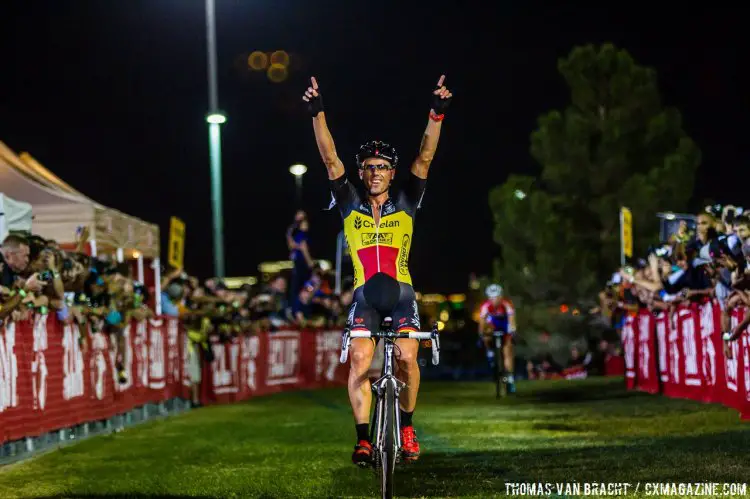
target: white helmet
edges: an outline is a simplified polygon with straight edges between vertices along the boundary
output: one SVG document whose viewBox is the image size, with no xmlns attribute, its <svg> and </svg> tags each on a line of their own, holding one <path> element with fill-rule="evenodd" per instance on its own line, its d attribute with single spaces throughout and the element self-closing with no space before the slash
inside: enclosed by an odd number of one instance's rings
<svg viewBox="0 0 750 499">
<path fill-rule="evenodd" d="M 502 296 L 503 292 L 503 290 L 501 286 L 497 284 L 491 284 L 486 288 L 485 293 L 488 298 L 496 298 Z"/>
</svg>

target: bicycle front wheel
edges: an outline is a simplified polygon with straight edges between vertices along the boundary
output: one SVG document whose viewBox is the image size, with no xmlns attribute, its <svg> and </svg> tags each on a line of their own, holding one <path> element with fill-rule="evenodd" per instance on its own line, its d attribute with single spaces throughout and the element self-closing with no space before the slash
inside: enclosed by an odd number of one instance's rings
<svg viewBox="0 0 750 499">
<path fill-rule="evenodd" d="M 390 499 L 393 497 L 395 468 L 397 451 L 396 446 L 396 434 L 397 428 L 395 427 L 397 404 L 394 385 L 391 382 L 386 384 L 383 403 L 384 409 L 381 423 L 382 446 L 379 450 L 380 455 L 381 473 L 381 481 L 382 495 L 383 499 Z"/>
<path fill-rule="evenodd" d="M 496 398 L 504 398 L 507 394 L 507 387 L 505 382 L 504 369 L 504 361 L 501 338 L 496 337 L 494 338 L 495 348 L 495 371 L 496 393 Z"/>
</svg>

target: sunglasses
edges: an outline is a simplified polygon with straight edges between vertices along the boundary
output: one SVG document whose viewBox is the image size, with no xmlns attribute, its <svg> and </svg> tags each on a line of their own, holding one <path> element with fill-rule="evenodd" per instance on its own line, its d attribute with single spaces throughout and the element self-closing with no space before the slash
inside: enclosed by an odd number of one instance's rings
<svg viewBox="0 0 750 499">
<path fill-rule="evenodd" d="M 374 164 L 364 165 L 360 166 L 360 170 L 363 170 L 368 169 L 372 172 L 376 171 L 376 170 L 380 172 L 383 171 L 389 171 L 394 169 L 393 165 L 386 164 L 380 163 L 382 164 Z"/>
</svg>

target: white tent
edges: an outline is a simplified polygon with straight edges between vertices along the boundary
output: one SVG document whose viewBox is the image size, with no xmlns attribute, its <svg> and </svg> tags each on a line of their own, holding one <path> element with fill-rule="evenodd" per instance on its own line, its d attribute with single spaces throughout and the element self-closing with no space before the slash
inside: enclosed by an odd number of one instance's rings
<svg viewBox="0 0 750 499">
<path fill-rule="evenodd" d="M 29 203 L 21 202 L 15 200 L 0 192 L 0 243 L 6 237 L 9 231 L 31 231 L 32 227 L 32 208 Z"/>
<path fill-rule="evenodd" d="M 89 240 L 93 242 L 91 250 L 96 253 L 122 251 L 130 255 L 138 253 L 147 258 L 159 258 L 159 229 L 157 225 L 149 223 L 97 203 L 71 187 L 40 164 L 25 152 L 18 156 L 0 140 L 0 191 L 14 198 L 31 204 L 33 215 L 32 232 L 45 238 L 55 240 L 63 247 L 68 247 L 75 243 L 77 227 L 84 226 L 89 228 Z"/>
</svg>

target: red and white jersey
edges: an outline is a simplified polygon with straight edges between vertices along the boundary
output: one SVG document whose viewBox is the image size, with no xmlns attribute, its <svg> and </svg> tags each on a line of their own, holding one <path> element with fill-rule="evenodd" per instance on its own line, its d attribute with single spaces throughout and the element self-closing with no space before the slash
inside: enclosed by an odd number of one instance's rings
<svg viewBox="0 0 750 499">
<path fill-rule="evenodd" d="M 511 301 L 503 298 L 498 305 L 493 304 L 492 300 L 487 300 L 481 305 L 480 312 L 480 321 L 492 322 L 497 327 L 505 326 L 503 329 L 507 328 L 507 332 L 513 332 L 515 329 L 515 311 Z"/>
</svg>

